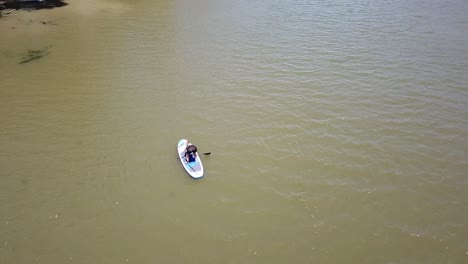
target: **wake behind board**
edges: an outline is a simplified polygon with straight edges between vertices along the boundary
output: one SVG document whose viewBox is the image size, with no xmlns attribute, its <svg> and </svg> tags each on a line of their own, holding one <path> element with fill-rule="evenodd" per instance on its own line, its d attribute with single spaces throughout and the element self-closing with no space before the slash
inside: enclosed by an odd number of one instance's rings
<svg viewBox="0 0 468 264">
<path fill-rule="evenodd" d="M 196 179 L 199 178 L 203 177 L 204 173 L 203 166 L 200 158 L 198 153 L 194 162 L 188 162 L 185 157 L 186 150 L 187 146 L 192 145 L 185 139 L 180 139 L 178 143 L 177 148 L 179 159 L 181 162 L 184 168 L 191 177 Z"/>
</svg>

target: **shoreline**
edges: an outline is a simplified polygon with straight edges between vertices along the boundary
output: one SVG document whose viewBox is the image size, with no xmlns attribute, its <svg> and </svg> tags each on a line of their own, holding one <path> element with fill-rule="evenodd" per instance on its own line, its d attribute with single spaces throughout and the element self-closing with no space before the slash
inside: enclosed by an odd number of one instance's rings
<svg viewBox="0 0 468 264">
<path fill-rule="evenodd" d="M 23 39 L 27 39 L 31 36 L 39 36 L 48 30 L 43 25 L 52 26 L 56 26 L 55 20 L 49 18 L 51 10 L 59 7 L 63 7 L 69 4 L 61 0 L 25 1 L 11 1 L 0 0 L 0 22 L 3 26 L 0 29 L 0 36 L 6 35 L 9 36 L 0 47 L 0 55 L 4 60 L 14 64 L 23 64 L 40 59 L 50 54 L 52 45 L 49 41 L 42 41 L 38 38 L 34 37 L 34 41 L 29 41 L 24 44 L 16 45 Z M 36 13 L 31 11 L 42 11 Z M 41 25 L 41 27 L 35 26 L 36 25 Z M 15 43 L 14 46 L 10 43 Z"/>
<path fill-rule="evenodd" d="M 0 54 L 1 66 L 7 68 L 16 65 L 22 65 L 38 61 L 55 53 L 59 49 L 64 47 L 63 44 L 72 35 L 79 39 L 79 34 L 69 34 L 69 32 L 79 32 L 83 28 L 92 26 L 91 20 L 102 18 L 102 12 L 114 14 L 120 14 L 128 10 L 128 6 L 124 4 L 104 1 L 80 0 L 79 1 L 71 0 L 61 1 L 60 7 L 66 8 L 52 8 L 48 7 L 36 8 L 32 8 L 29 6 L 23 5 L 21 9 L 11 8 L 6 9 L 4 4 L 0 10 L 0 36 L 3 40 L 0 44 Z M 6 0 L 0 0 L 5 4 Z M 63 37 L 56 37 L 59 35 Z"/>
</svg>

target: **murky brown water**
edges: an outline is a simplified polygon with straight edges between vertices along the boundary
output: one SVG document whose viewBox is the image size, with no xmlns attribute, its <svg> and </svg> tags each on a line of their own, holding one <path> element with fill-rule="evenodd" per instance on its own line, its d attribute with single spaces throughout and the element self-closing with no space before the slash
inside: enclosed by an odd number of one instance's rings
<svg viewBox="0 0 468 264">
<path fill-rule="evenodd" d="M 0 20 L 0 263 L 394 263 L 468 263 L 468 107 L 468 47 L 468 6 L 462 1 L 306 1 L 115 1 L 68 1 L 68 7 L 30 12 L 16 11 Z M 213 153 L 203 157 L 206 174 L 202 180 L 192 181 L 176 159 L 176 143 L 181 138 L 189 138 L 201 151 Z M 21 64 L 28 56 L 28 50 L 42 52 L 43 57 Z"/>
</svg>

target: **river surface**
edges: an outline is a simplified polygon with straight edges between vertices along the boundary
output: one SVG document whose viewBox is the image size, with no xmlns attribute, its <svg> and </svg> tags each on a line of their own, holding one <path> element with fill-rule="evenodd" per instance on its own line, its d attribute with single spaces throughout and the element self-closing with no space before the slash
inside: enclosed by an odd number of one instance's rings
<svg viewBox="0 0 468 264">
<path fill-rule="evenodd" d="M 185 0 L 167 1 L 69 0 L 66 7 L 29 12 L 17 10 L 0 20 L 0 264 L 39 263 L 266 263 L 425 263 L 468 263 L 468 4 L 466 0 L 382 0 L 332 1 L 292 0 Z M 186 137 L 204 154 L 205 178 L 192 181 L 177 159 L 176 143 Z M 37 51 L 44 56 L 22 64 L 29 52 Z"/>
</svg>

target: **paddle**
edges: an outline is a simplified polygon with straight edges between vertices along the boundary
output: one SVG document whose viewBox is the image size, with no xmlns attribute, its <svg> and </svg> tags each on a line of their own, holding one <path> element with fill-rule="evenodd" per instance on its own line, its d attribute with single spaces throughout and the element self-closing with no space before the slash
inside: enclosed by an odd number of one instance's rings
<svg viewBox="0 0 468 264">
<path fill-rule="evenodd" d="M 203 153 L 200 155 L 209 155 L 212 153 L 210 152 L 205 152 L 207 153 Z M 179 159 L 180 159 L 180 157 L 176 158 Z"/>
<path fill-rule="evenodd" d="M 190 162 L 187 162 L 187 164 L 195 173 L 196 171 L 190 164 Z M 202 153 L 202 155 L 210 155 L 211 153 L 212 152 L 208 152 L 206 153 Z"/>
</svg>

